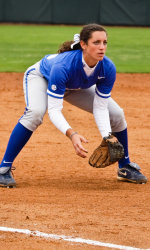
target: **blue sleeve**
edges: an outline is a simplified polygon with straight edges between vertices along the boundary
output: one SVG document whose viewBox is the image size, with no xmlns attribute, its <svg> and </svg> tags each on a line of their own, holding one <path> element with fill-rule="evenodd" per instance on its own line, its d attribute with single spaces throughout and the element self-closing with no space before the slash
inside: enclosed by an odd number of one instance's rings
<svg viewBox="0 0 150 250">
<path fill-rule="evenodd" d="M 107 61 L 109 62 L 104 65 L 104 76 L 99 79 L 96 85 L 96 94 L 100 96 L 101 97 L 105 98 L 109 98 L 111 95 L 111 91 L 113 87 L 114 83 L 116 79 L 116 68 L 114 64 L 110 61 Z"/>
<path fill-rule="evenodd" d="M 68 80 L 68 75 L 64 67 L 62 66 L 58 66 L 56 63 L 51 69 L 48 82 L 48 87 L 47 94 L 55 98 L 63 99 L 64 95 L 66 88 L 66 84 Z"/>
</svg>

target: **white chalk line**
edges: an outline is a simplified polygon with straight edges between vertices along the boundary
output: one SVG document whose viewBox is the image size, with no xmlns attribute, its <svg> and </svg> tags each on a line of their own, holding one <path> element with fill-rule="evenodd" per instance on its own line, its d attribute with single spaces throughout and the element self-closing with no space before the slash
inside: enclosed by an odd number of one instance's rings
<svg viewBox="0 0 150 250">
<path fill-rule="evenodd" d="M 124 246 L 115 244 L 100 242 L 101 241 L 96 241 L 88 239 L 84 239 L 79 237 L 75 237 L 62 235 L 51 234 L 45 233 L 38 231 L 33 231 L 26 229 L 20 229 L 5 227 L 0 227 L 0 231 L 7 232 L 20 233 L 34 236 L 38 237 L 47 238 L 45 239 L 62 240 L 77 243 L 86 244 L 96 246 L 106 247 L 111 248 L 127 250 L 141 250 L 140 248 L 136 248 L 128 246 Z M 150 249 L 143 249 L 142 247 L 142 250 L 150 250 Z"/>
</svg>

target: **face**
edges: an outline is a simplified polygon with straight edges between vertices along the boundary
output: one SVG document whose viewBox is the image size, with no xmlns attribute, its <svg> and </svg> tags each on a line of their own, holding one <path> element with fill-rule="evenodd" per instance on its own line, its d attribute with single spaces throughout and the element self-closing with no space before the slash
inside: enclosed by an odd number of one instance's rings
<svg viewBox="0 0 150 250">
<path fill-rule="evenodd" d="M 107 45 L 107 36 L 105 32 L 103 31 L 94 31 L 92 34 L 91 38 L 88 40 L 87 45 L 85 42 L 81 41 L 80 43 L 83 50 L 83 56 L 85 61 L 88 65 L 92 67 L 92 66 L 96 65 L 97 62 L 103 60 L 106 51 Z"/>
</svg>

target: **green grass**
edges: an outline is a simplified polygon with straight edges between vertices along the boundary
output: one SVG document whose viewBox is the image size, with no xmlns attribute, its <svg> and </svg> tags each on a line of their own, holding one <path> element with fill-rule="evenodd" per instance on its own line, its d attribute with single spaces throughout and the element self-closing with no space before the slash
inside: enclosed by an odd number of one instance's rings
<svg viewBox="0 0 150 250">
<path fill-rule="evenodd" d="M 107 55 L 113 60 L 117 68 L 118 73 L 119 72 L 123 72 L 150 73 L 150 41 L 149 43 L 150 35 L 150 28 L 129 28 L 116 27 L 112 28 L 108 28 L 108 51 Z"/>
<path fill-rule="evenodd" d="M 52 25 L 54 26 L 46 25 L 6 25 L 0 24 L 0 72 L 24 72 L 26 68 L 42 58 L 45 54 L 56 53 L 58 49 L 60 44 L 67 40 L 72 40 L 74 33 L 79 33 L 82 26 L 76 26 Z M 111 58 L 114 62 L 117 68 L 117 72 L 133 72 L 150 73 L 150 51 L 149 40 L 150 28 L 112 27 L 106 27 L 108 34 L 108 46 L 106 55 Z"/>
</svg>

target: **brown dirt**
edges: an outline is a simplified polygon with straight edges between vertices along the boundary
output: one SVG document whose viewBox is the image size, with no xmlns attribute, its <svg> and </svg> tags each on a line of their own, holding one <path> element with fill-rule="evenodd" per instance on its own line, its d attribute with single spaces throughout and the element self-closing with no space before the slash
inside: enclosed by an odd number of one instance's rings
<svg viewBox="0 0 150 250">
<path fill-rule="evenodd" d="M 150 181 L 145 185 L 139 185 L 128 183 L 118 182 L 116 178 L 117 164 L 111 166 L 104 169 L 94 169 L 88 165 L 88 159 L 82 159 L 76 155 L 70 141 L 53 126 L 50 122 L 46 113 L 43 124 L 39 127 L 23 150 L 16 159 L 14 163 L 16 167 L 15 175 L 15 179 L 17 183 L 17 188 L 11 189 L 0 188 L 0 226 L 41 231 L 47 233 L 62 235 L 67 235 L 116 244 L 141 248 L 150 248 Z M 150 105 L 150 74 L 117 74 L 117 80 L 112 95 L 115 100 L 124 108 L 125 113 L 128 124 L 129 136 L 129 147 L 131 160 L 136 162 L 142 167 L 142 171 L 149 180 L 150 176 L 149 151 L 150 153 L 150 113 L 149 109 Z M 24 111 L 25 106 L 22 85 L 23 73 L 0 73 L 0 107 L 1 113 L 0 136 L 0 158 L 2 158 L 11 132 L 13 128 Z M 16 233 L 0 232 L 0 249 L 72 249 L 106 249 L 108 248 L 66 242 L 61 240 L 48 240 Z M 72 126 L 76 130 L 88 139 L 90 143 L 85 147 L 89 150 L 88 157 L 101 140 L 92 115 L 78 109 L 64 102 L 64 114 Z"/>
</svg>

